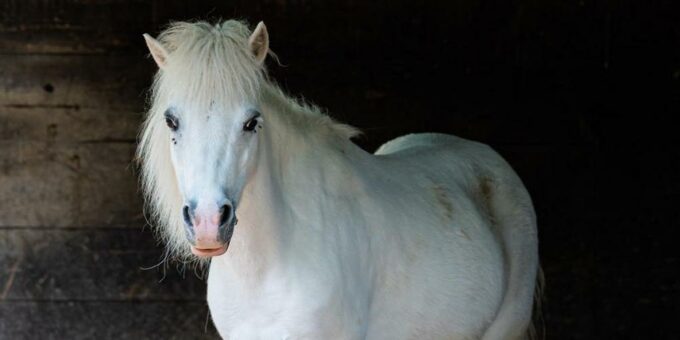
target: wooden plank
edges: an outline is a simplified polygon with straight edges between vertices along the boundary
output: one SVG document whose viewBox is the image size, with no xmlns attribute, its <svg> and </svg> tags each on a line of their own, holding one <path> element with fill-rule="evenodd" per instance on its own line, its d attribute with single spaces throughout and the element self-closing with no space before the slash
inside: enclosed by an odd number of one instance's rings
<svg viewBox="0 0 680 340">
<path fill-rule="evenodd" d="M 80 55 L 99 54 L 132 54 L 141 56 L 148 53 L 141 37 L 145 30 L 140 29 L 132 32 L 100 32 L 84 28 L 77 29 L 71 28 L 58 30 L 39 27 L 29 27 L 11 31 L 0 31 L 0 54 L 76 54 Z"/>
<path fill-rule="evenodd" d="M 220 339 L 208 318 L 208 309 L 206 303 L 174 303 L 168 302 L 140 303 L 77 302 L 20 302 L 0 303 L 0 338 L 5 339 Z"/>
<path fill-rule="evenodd" d="M 152 267 L 160 262 L 164 251 L 156 242 L 148 227 L 131 229 L 0 229 L 0 303 L 23 301 L 173 301 L 204 301 L 206 282 L 198 279 L 192 268 L 188 268 L 182 273 L 172 264 L 166 270 L 161 266 L 146 270 L 142 269 Z"/>
<path fill-rule="evenodd" d="M 140 127 L 141 119 L 141 113 L 132 111 L 123 111 L 100 109 L 83 109 L 31 107 L 22 108 L 0 107 L 0 142 L 19 140 L 23 142 L 36 141 L 56 143 L 71 142 L 103 142 L 107 141 L 134 142 Z"/>
<path fill-rule="evenodd" d="M 93 0 L 83 1 L 45 0 L 5 0 L 0 3 L 0 54 L 104 54 L 112 51 L 123 52 L 133 51 L 137 53 L 144 51 L 144 46 L 141 42 L 141 35 L 146 27 L 151 24 L 153 2 L 132 0 L 120 1 Z M 133 10 L 136 15 L 127 15 Z"/>
<path fill-rule="evenodd" d="M 37 107 L 71 109 L 104 108 L 108 110 L 117 110 L 142 111 L 145 97 L 145 89 L 149 87 L 152 81 L 153 63 L 138 56 L 56 56 L 32 55 L 28 56 L 8 55 L 0 55 L 0 107 L 20 108 Z"/>
<path fill-rule="evenodd" d="M 54 29 L 65 28 L 87 28 L 98 31 L 107 30 L 113 27 L 121 27 L 137 28 L 149 22 L 154 4 L 153 1 L 137 0 L 16 0 L 5 0 L 0 3 L 0 30 L 18 30 L 30 27 L 42 27 Z"/>
<path fill-rule="evenodd" d="M 141 224 L 144 219 L 141 213 L 142 205 L 137 188 L 137 179 L 132 170 L 131 162 L 134 155 L 135 145 L 131 143 L 63 143 L 41 142 L 16 142 L 6 141 L 0 143 L 0 215 L 0 227 L 19 227 L 44 226 L 63 227 L 96 226 L 117 226 L 122 227 Z"/>
</svg>

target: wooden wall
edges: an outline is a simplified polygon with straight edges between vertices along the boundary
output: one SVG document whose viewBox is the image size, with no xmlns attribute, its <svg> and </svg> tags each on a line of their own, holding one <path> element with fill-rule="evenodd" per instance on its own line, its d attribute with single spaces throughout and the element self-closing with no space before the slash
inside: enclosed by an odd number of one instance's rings
<svg viewBox="0 0 680 340">
<path fill-rule="evenodd" d="M 680 261 L 672 234 L 680 219 L 676 207 L 680 159 L 674 145 L 679 140 L 671 119 L 680 109 L 679 12 L 672 1 L 650 3 L 631 1 L 348 1 L 265 0 L 261 1 L 7 0 L 0 2 L 0 338 L 210 338 L 216 335 L 207 323 L 204 282 L 190 272 L 183 275 L 176 270 L 142 269 L 156 264 L 163 253 L 144 224 L 133 159 L 138 126 L 155 65 L 146 55 L 141 33 L 157 34 L 170 19 L 236 17 L 268 23 L 272 47 L 285 66 L 270 65 L 271 74 L 286 90 L 328 108 L 334 117 L 362 128 L 366 135 L 356 142 L 368 150 L 401 133 L 423 131 L 449 132 L 491 144 L 517 168 L 533 195 L 539 216 L 542 260 L 547 278 L 545 321 L 548 339 L 669 338 L 680 332 L 680 324 L 671 320 L 678 312 L 680 286 L 676 269 Z"/>
<path fill-rule="evenodd" d="M 164 278 L 163 268 L 141 269 L 157 265 L 163 252 L 145 226 L 134 166 L 132 162 L 141 115 L 154 66 L 145 56 L 142 33 L 157 31 L 169 18 L 156 8 L 164 2 L 124 1 L 16 1 L 0 2 L 0 339 L 42 338 L 49 339 L 104 338 L 210 338 L 216 334 L 208 324 L 208 309 L 204 300 L 205 284 L 190 271 L 183 276 L 172 265 Z"/>
</svg>

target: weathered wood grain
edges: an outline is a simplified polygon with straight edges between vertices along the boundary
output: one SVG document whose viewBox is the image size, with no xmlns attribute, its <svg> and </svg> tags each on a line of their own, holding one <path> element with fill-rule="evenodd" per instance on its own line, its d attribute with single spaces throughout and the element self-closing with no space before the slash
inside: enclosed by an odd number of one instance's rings
<svg viewBox="0 0 680 340">
<path fill-rule="evenodd" d="M 131 164 L 134 155 L 135 145 L 127 142 L 117 143 L 106 142 L 54 143 L 48 141 L 42 142 L 0 141 L 0 227 L 21 227 L 42 226 L 65 227 L 88 226 L 125 226 L 139 224 L 143 219 L 141 211 L 141 201 L 137 188 L 137 180 Z"/>
<path fill-rule="evenodd" d="M 143 46 L 139 44 L 139 34 L 129 34 L 122 38 L 120 33 L 100 33 L 87 30 L 65 30 L 56 31 L 52 29 L 30 28 L 25 28 L 17 31 L 0 31 L 0 53 L 5 55 L 12 54 L 24 55 L 29 54 L 76 54 L 80 55 L 97 54 L 107 54 L 111 51 L 117 51 L 117 53 L 136 53 L 141 55 L 144 51 Z"/>
<path fill-rule="evenodd" d="M 182 303 L 164 302 L 140 303 L 128 302 L 94 302 L 73 301 L 69 302 L 8 302 L 0 303 L 0 339 L 7 339 L 175 339 L 219 339 L 209 319 L 207 304 L 199 302 Z"/>
<path fill-rule="evenodd" d="M 102 0 L 5 0 L 0 3 L 0 30 L 17 30 L 29 27 L 49 27 L 54 29 L 83 28 L 88 28 L 92 30 L 109 30 L 113 27 L 121 27 L 136 28 L 150 21 L 155 1 L 135 0 L 116 1 Z"/>
<path fill-rule="evenodd" d="M 166 268 L 162 265 L 155 267 L 162 259 L 163 249 L 158 245 L 149 229 L 138 227 L 130 229 L 0 229 L 0 304 L 15 301 L 135 301 L 139 302 L 156 301 L 205 301 L 205 282 L 197 277 L 193 267 L 188 267 L 181 273 L 173 263 Z"/>
<path fill-rule="evenodd" d="M 21 140 L 23 142 L 37 142 L 63 143 L 74 142 L 126 142 L 133 143 L 137 135 L 141 121 L 141 113 L 132 111 L 121 111 L 102 109 L 86 109 L 31 107 L 18 108 L 14 107 L 0 107 L 0 142 Z"/>
<path fill-rule="evenodd" d="M 65 0 L 5 0 L 0 3 L 0 54 L 13 55 L 40 54 L 73 54 L 80 55 L 103 54 L 132 54 L 141 55 L 147 53 L 141 34 L 148 31 L 156 31 L 158 18 L 166 22 L 169 18 L 159 18 L 153 12 L 160 4 L 163 8 L 163 1 L 146 1 L 142 0 L 118 1 L 96 0 L 81 1 Z"/>
<path fill-rule="evenodd" d="M 0 107 L 21 108 L 37 107 L 71 109 L 87 109 L 126 110 L 140 112 L 143 108 L 146 94 L 145 90 L 151 84 L 153 68 L 152 63 L 138 56 L 55 56 L 33 55 L 24 56 L 12 55 L 0 55 Z"/>
</svg>

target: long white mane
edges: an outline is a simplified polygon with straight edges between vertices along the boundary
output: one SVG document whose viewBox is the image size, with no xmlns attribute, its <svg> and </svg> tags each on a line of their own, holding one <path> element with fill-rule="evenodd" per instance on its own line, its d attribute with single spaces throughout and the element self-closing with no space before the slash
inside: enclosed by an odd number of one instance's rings
<svg viewBox="0 0 680 340">
<path fill-rule="evenodd" d="M 355 128 L 335 122 L 318 108 L 286 96 L 276 85 L 269 81 L 264 64 L 256 61 L 248 47 L 248 41 L 251 31 L 245 22 L 230 20 L 214 24 L 203 22 L 175 22 L 159 35 L 158 39 L 169 53 L 167 65 L 156 74 L 151 91 L 151 103 L 142 127 L 137 157 L 141 164 L 142 189 L 147 203 L 147 214 L 150 222 L 167 247 L 168 255 L 183 261 L 196 260 L 189 250 L 181 213 L 183 204 L 170 156 L 170 135 L 164 121 L 164 113 L 172 102 L 180 102 L 191 105 L 194 112 L 204 112 L 214 105 L 228 109 L 243 103 L 262 103 L 271 106 L 278 122 L 293 127 L 296 134 L 311 131 L 345 139 L 355 136 L 359 132 Z"/>
</svg>

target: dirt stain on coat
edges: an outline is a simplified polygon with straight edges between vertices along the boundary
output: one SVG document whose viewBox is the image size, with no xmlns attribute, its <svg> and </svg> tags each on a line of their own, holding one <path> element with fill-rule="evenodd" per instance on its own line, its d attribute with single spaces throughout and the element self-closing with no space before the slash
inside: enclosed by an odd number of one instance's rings
<svg viewBox="0 0 680 340">
<path fill-rule="evenodd" d="M 482 212 L 489 218 L 492 224 L 496 224 L 495 216 L 493 215 L 492 202 L 494 192 L 494 183 L 492 179 L 488 177 L 481 177 L 478 181 L 477 191 L 475 195 L 478 199 L 478 203 Z"/>
<path fill-rule="evenodd" d="M 436 199 L 443 211 L 443 213 L 447 220 L 451 220 L 453 216 L 453 205 L 449 197 L 448 197 L 446 189 L 440 185 L 435 185 L 432 189 Z"/>
</svg>

